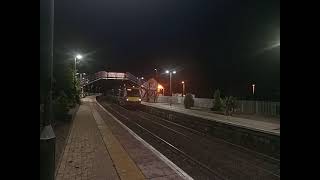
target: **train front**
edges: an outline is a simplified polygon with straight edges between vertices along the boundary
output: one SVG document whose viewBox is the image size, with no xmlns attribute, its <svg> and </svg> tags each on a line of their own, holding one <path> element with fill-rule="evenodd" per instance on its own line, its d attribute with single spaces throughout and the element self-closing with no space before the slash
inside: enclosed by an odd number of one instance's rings
<svg viewBox="0 0 320 180">
<path fill-rule="evenodd" d="M 139 88 L 134 88 L 135 87 L 131 88 L 127 88 L 126 91 L 126 98 L 125 96 L 126 103 L 125 101 L 126 106 L 135 107 L 137 107 L 141 105 L 141 97 Z"/>
</svg>

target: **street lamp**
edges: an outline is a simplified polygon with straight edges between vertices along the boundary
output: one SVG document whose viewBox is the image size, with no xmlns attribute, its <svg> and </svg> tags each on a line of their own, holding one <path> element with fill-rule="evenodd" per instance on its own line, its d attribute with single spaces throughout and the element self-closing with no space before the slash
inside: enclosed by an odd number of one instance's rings
<svg viewBox="0 0 320 180">
<path fill-rule="evenodd" d="M 255 90 L 255 84 L 252 84 L 252 92 L 254 96 Z"/>
<path fill-rule="evenodd" d="M 170 96 L 172 96 L 172 89 L 171 84 L 172 74 L 176 74 L 176 71 L 174 70 L 172 71 L 166 70 L 166 73 L 169 74 L 170 78 Z"/>
<path fill-rule="evenodd" d="M 75 57 L 78 59 L 82 59 L 82 55 L 79 54 Z"/>
<path fill-rule="evenodd" d="M 138 84 L 141 84 L 139 85 L 143 84 L 144 77 L 138 78 L 140 77 L 138 77 L 137 76 Z"/>
<path fill-rule="evenodd" d="M 154 71 L 155 69 L 155 78 L 157 81 L 157 69 L 155 67 Z"/>
<path fill-rule="evenodd" d="M 80 75 L 80 81 L 83 81 L 85 79 L 86 73 L 79 73 Z M 78 74 L 78 73 L 77 72 L 77 74 Z"/>
<path fill-rule="evenodd" d="M 257 113 L 257 104 L 256 99 L 254 95 L 255 91 L 255 84 L 252 84 L 252 91 L 253 95 L 254 107 L 254 113 Z"/>
<path fill-rule="evenodd" d="M 82 55 L 79 54 L 75 56 L 74 68 L 75 74 L 76 72 L 76 62 L 78 58 L 79 60 L 83 58 Z"/>
<path fill-rule="evenodd" d="M 79 60 L 83 58 L 82 55 L 78 54 L 77 54 L 74 59 L 74 86 L 76 89 L 76 77 L 77 75 L 76 70 L 77 72 L 76 67 L 76 62 L 78 58 Z"/>
<path fill-rule="evenodd" d="M 182 97 L 184 96 L 185 92 L 185 84 L 183 80 L 182 82 L 181 82 L 183 86 Z"/>
<path fill-rule="evenodd" d="M 83 87 L 86 81 L 85 82 L 85 77 L 86 73 L 77 73 L 75 74 L 80 74 L 80 82 L 79 80 L 80 84 L 81 97 L 84 97 L 84 91 Z"/>
</svg>

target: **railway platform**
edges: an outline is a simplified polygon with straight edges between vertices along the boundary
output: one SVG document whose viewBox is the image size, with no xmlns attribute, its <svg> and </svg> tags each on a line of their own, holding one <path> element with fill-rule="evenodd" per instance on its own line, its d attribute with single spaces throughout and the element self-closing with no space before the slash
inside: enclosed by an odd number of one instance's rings
<svg viewBox="0 0 320 180">
<path fill-rule="evenodd" d="M 264 132 L 280 136 L 280 121 L 279 119 L 275 119 L 259 117 L 243 118 L 230 116 L 226 116 L 218 114 L 216 114 L 207 109 L 201 108 L 184 109 L 183 105 L 178 104 L 160 103 L 156 103 L 142 102 L 143 105 L 149 106 L 176 112 L 196 117 L 219 122 L 231 125 L 250 129 Z"/>
<path fill-rule="evenodd" d="M 59 180 L 71 179 L 78 180 L 78 179 L 113 180 L 119 179 L 124 180 L 131 180 L 148 179 L 152 180 L 179 179 L 192 179 L 183 171 L 146 142 L 140 138 L 132 131 L 125 126 L 99 104 L 96 100 L 96 96 L 89 96 L 82 99 L 82 102 L 76 115 L 66 143 L 64 151 L 56 167 L 56 179 Z"/>
</svg>

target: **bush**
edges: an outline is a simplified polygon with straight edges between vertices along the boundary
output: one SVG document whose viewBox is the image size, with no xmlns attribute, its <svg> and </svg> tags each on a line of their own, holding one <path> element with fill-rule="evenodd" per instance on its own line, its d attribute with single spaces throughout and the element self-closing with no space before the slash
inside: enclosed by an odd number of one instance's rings
<svg viewBox="0 0 320 180">
<path fill-rule="evenodd" d="M 213 107 L 211 109 L 214 111 L 221 111 L 223 107 L 222 99 L 221 99 L 220 95 L 220 91 L 221 90 L 217 89 L 214 94 L 214 100 Z"/>
<path fill-rule="evenodd" d="M 62 121 L 67 119 L 67 114 L 70 108 L 72 108 L 74 105 L 73 100 L 69 98 L 63 93 L 61 93 L 53 102 L 53 106 L 54 118 L 57 120 Z"/>
<path fill-rule="evenodd" d="M 233 113 L 234 111 L 237 107 L 236 100 L 237 99 L 231 96 L 230 97 L 226 97 L 225 104 L 225 114 L 228 115 L 232 115 L 232 111 Z"/>
<path fill-rule="evenodd" d="M 194 100 L 192 95 L 190 94 L 186 94 L 185 98 L 184 99 L 184 105 L 186 109 L 189 109 L 194 106 Z"/>
</svg>

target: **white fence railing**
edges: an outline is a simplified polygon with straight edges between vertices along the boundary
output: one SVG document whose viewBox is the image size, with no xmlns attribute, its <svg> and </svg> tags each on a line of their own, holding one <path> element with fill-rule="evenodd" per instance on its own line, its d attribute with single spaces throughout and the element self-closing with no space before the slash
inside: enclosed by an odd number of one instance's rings
<svg viewBox="0 0 320 180">
<path fill-rule="evenodd" d="M 275 116 L 280 116 L 280 102 L 261 101 L 254 101 L 240 100 L 238 101 L 237 101 L 240 112 L 247 113 L 253 113 L 266 115 Z"/>
<path fill-rule="evenodd" d="M 272 116 L 280 116 L 280 102 L 259 101 L 239 100 L 238 99 L 237 104 L 238 106 L 237 111 L 243 113 L 254 114 L 258 114 Z M 194 105 L 195 107 L 208 108 L 212 108 L 213 106 L 213 99 L 203 98 L 194 98 Z M 173 96 L 175 97 L 171 97 L 171 102 L 174 104 L 183 104 L 184 98 L 185 97 L 177 96 Z M 170 101 L 170 96 L 158 96 L 157 102 L 164 103 L 169 103 Z"/>
<path fill-rule="evenodd" d="M 80 81 L 82 82 L 80 82 L 82 86 L 87 85 L 91 83 L 101 79 L 118 80 L 128 80 L 134 83 L 139 84 L 138 78 L 133 75 L 132 74 L 128 72 L 124 73 L 116 72 L 112 72 L 100 71 L 96 73 L 95 74 L 89 75 L 85 78 Z"/>
</svg>

